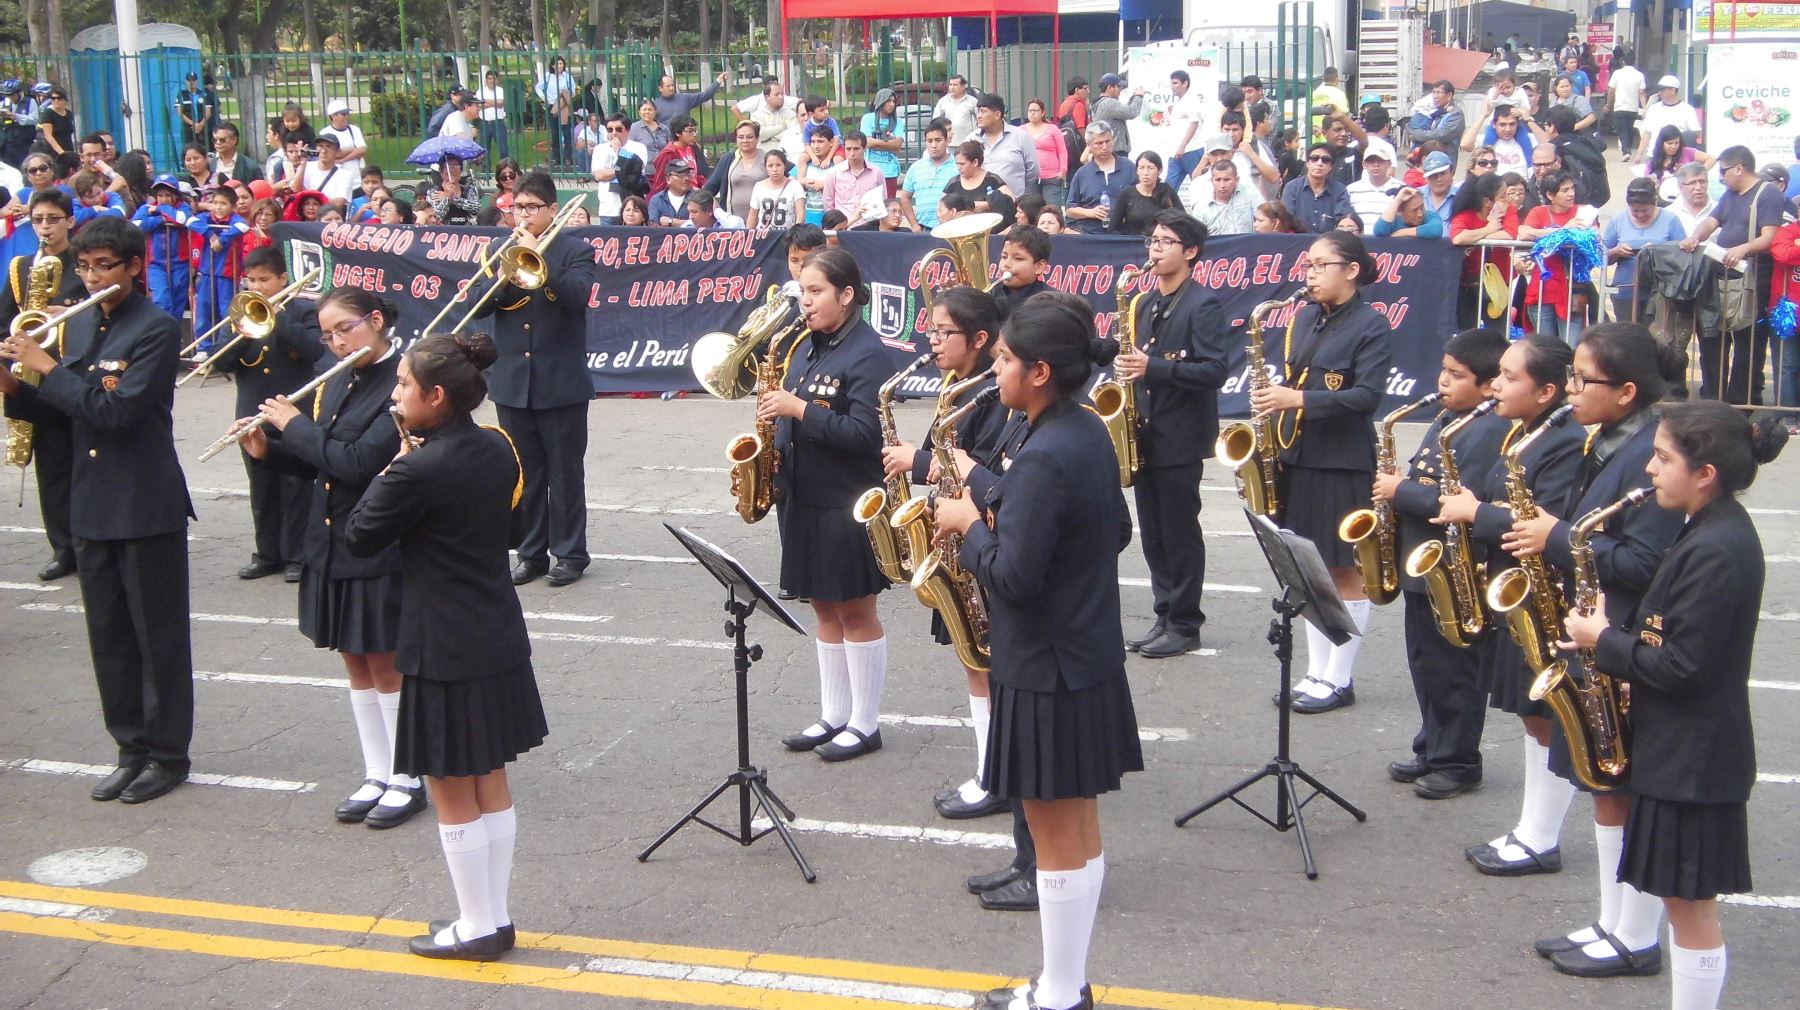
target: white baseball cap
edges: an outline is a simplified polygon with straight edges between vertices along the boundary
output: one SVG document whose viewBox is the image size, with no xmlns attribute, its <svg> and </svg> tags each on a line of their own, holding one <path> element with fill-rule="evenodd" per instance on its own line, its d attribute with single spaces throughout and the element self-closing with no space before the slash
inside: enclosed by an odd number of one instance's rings
<svg viewBox="0 0 1800 1010">
<path fill-rule="evenodd" d="M 342 99 L 338 99 L 330 102 L 327 106 L 326 113 L 328 117 L 340 113 L 350 113 L 350 107 L 348 102 Z"/>
<path fill-rule="evenodd" d="M 1680 88 L 1680 80 L 1674 75 L 1669 75 L 1664 75 L 1659 81 L 1658 88 Z"/>
<path fill-rule="evenodd" d="M 1376 158 L 1392 164 L 1396 157 L 1394 149 L 1388 142 L 1378 137 L 1371 137 L 1363 153 L 1363 159 Z"/>
</svg>

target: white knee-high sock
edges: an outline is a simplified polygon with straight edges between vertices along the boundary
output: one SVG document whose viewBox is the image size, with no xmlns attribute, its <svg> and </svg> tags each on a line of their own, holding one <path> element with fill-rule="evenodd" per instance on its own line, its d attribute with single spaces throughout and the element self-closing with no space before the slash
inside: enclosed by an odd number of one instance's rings
<svg viewBox="0 0 1800 1010">
<path fill-rule="evenodd" d="M 459 907 L 459 919 L 434 937 L 439 944 L 446 944 L 456 939 L 469 940 L 492 933 L 495 929 L 492 895 L 489 881 L 488 840 L 486 825 L 479 819 L 462 824 L 440 825 L 440 840 Z"/>
<path fill-rule="evenodd" d="M 1087 863 L 1086 870 L 1088 877 L 1087 920 L 1090 940 L 1100 900 L 1105 872 L 1105 864 L 1104 851 Z M 1085 966 L 1085 955 L 1089 945 L 1084 942 L 1083 949 L 1084 958 L 1082 962 Z"/>
<path fill-rule="evenodd" d="M 1646 950 L 1657 944 L 1664 903 L 1660 897 L 1643 893 L 1629 884 L 1619 883 L 1619 912 L 1616 926 L 1610 930 L 1630 951 Z"/>
<path fill-rule="evenodd" d="M 398 711 L 402 693 L 396 692 L 377 695 L 386 737 L 386 743 L 391 769 L 391 763 L 397 740 Z M 393 793 L 395 788 L 417 788 L 420 784 L 420 780 L 413 776 L 390 772 L 387 781 L 390 788 L 390 797 L 395 800 L 389 805 L 404 805 L 407 799 L 404 794 Z"/>
<path fill-rule="evenodd" d="M 820 680 L 820 722 L 827 727 L 842 727 L 850 720 L 852 695 L 844 644 L 815 641 Z"/>
<path fill-rule="evenodd" d="M 1086 945 L 1091 934 L 1092 920 L 1088 898 L 1090 878 L 1087 867 L 1074 870 L 1037 872 L 1043 963 L 1037 982 L 1036 1003 L 1041 1008 L 1068 1008 L 1080 1001 L 1080 989 L 1085 983 Z"/>
<path fill-rule="evenodd" d="M 365 768 L 365 778 L 385 784 L 391 772 L 392 749 L 385 728 L 376 690 L 370 689 L 349 689 L 349 697 Z M 376 799 L 380 794 L 382 788 L 364 784 L 351 798 L 362 800 Z"/>
<path fill-rule="evenodd" d="M 1323 681 L 1326 675 L 1333 646 L 1328 637 L 1309 621 L 1302 621 L 1306 630 L 1307 652 L 1307 667 L 1306 680 Z"/>
<path fill-rule="evenodd" d="M 1595 823 L 1595 836 L 1600 903 L 1597 924 L 1610 934 L 1618 928 L 1622 886 L 1617 879 L 1617 871 L 1623 848 L 1623 826 L 1609 826 Z M 1571 938 L 1581 942 L 1591 942 L 1599 939 L 1589 927 L 1571 934 Z"/>
<path fill-rule="evenodd" d="M 493 920 L 496 927 L 512 923 L 508 905 L 508 897 L 517 830 L 516 808 L 510 806 L 504 810 L 483 814 L 481 818 L 487 833 L 488 880 Z"/>
<path fill-rule="evenodd" d="M 1675 945 L 1671 938 L 1672 995 L 1671 1010 L 1715 1010 L 1727 974 L 1727 954 L 1724 946 L 1708 950 L 1692 950 Z"/>
<path fill-rule="evenodd" d="M 979 802 L 987 793 L 979 784 L 985 768 L 987 752 L 987 739 L 991 715 L 990 698 L 970 695 L 969 702 L 976 746 L 976 762 L 974 778 L 958 788 L 965 803 Z"/>
<path fill-rule="evenodd" d="M 844 642 L 851 696 L 850 714 L 848 726 L 867 736 L 876 732 L 879 727 L 879 710 L 886 677 L 887 644 L 885 637 L 867 642 Z M 856 743 L 856 738 L 843 732 L 835 740 L 843 746 Z"/>
<path fill-rule="evenodd" d="M 1328 664 L 1322 678 L 1334 687 L 1345 688 L 1353 684 L 1353 667 L 1363 640 L 1362 633 L 1367 629 L 1373 607 L 1367 599 L 1361 600 L 1345 600 L 1345 605 L 1356 626 L 1358 634 L 1341 645 L 1331 646 Z"/>
<path fill-rule="evenodd" d="M 1527 733 L 1527 786 L 1521 820 L 1514 833 L 1518 841 L 1541 853 L 1558 846 L 1563 823 L 1576 791 L 1573 784 L 1552 772 L 1548 766 L 1549 748 L 1534 741 Z"/>
</svg>

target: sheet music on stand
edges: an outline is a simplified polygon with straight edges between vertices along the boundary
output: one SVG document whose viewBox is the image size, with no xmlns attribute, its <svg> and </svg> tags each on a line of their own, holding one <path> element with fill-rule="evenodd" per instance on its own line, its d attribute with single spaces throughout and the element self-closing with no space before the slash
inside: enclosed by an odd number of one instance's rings
<svg viewBox="0 0 1800 1010">
<path fill-rule="evenodd" d="M 1294 615 L 1306 620 L 1325 634 L 1334 645 L 1343 645 L 1359 633 L 1316 546 L 1309 540 L 1291 531 L 1278 527 L 1267 517 L 1246 512 L 1251 526 Z"/>
</svg>

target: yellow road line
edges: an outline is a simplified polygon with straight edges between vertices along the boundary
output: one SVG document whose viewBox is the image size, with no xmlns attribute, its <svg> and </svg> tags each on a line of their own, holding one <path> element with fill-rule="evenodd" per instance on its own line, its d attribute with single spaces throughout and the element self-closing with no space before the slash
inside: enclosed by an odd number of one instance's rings
<svg viewBox="0 0 1800 1010">
<path fill-rule="evenodd" d="M 721 968 L 813 976 L 872 983 L 979 992 L 1016 981 L 1000 976 L 910 966 L 523 931 L 518 932 L 518 945 L 523 948 Z M 425 932 L 424 922 L 313 912 L 75 888 L 52 887 L 28 882 L 0 880 L 0 896 L 95 906 L 160 915 L 395 937 L 411 937 Z M 1096 985 L 1096 998 L 1109 1004 L 1159 1010 L 1329 1010 L 1309 1006 Z M 396 955 L 409 964 L 423 960 L 409 954 Z M 410 974 L 443 975 L 429 970 Z"/>
</svg>

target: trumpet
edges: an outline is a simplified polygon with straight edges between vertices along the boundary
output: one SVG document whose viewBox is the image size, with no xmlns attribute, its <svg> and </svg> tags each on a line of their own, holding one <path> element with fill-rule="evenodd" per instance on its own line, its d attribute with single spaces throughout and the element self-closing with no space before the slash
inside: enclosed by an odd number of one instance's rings
<svg viewBox="0 0 1800 1010">
<path fill-rule="evenodd" d="M 487 288 L 456 324 L 449 329 L 452 334 L 462 332 L 501 287 L 509 283 L 522 290 L 535 291 L 548 282 L 548 270 L 543 253 L 566 224 L 575 209 L 585 204 L 585 193 L 559 209 L 548 229 L 536 239 L 538 249 L 528 249 L 518 245 L 517 233 L 510 235 L 479 264 L 476 273 L 467 284 L 460 287 L 452 298 L 419 334 L 421 338 L 430 335 L 455 307 L 464 301 L 477 282 L 485 276 L 492 278 Z"/>
<path fill-rule="evenodd" d="M 322 267 L 315 267 L 299 280 L 285 287 L 272 296 L 266 297 L 252 291 L 239 292 L 231 301 L 226 318 L 211 328 L 192 346 L 196 346 L 221 327 L 230 324 L 235 332 L 234 336 L 192 371 L 175 382 L 178 388 L 197 373 L 209 377 L 217 362 L 223 360 L 225 354 L 245 340 L 264 341 L 275 332 L 275 314 L 322 274 Z"/>
<path fill-rule="evenodd" d="M 355 365 L 373 353 L 373 348 L 366 346 L 354 350 L 325 372 L 309 381 L 286 397 L 291 401 L 298 400 L 323 385 L 337 374 Z M 226 434 L 207 447 L 198 457 L 198 462 L 206 462 L 229 447 L 238 444 L 249 432 L 262 426 L 267 421 L 261 414 L 231 427 Z"/>
</svg>

